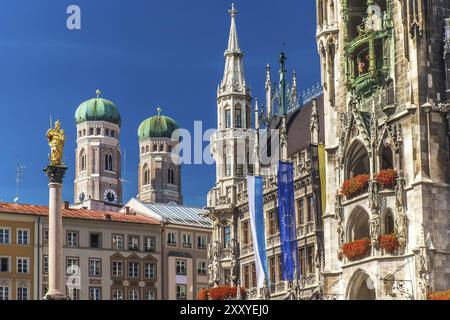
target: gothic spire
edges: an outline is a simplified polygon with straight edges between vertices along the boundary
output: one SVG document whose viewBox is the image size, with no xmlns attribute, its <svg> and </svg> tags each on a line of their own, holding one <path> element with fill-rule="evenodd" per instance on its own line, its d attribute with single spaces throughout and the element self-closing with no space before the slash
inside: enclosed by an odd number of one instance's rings
<svg viewBox="0 0 450 320">
<path fill-rule="evenodd" d="M 233 4 L 229 11 L 231 18 L 231 22 L 229 35 L 228 46 L 224 53 L 225 59 L 225 66 L 223 78 L 218 92 L 219 96 L 231 93 L 249 94 L 248 88 L 246 88 L 243 67 L 243 54 L 239 46 L 238 38 L 235 19 L 237 12 Z"/>
</svg>

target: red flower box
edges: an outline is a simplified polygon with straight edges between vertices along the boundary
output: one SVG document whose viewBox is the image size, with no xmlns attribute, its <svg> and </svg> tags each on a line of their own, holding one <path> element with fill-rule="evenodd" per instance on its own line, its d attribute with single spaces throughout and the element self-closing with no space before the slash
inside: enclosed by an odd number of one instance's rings
<svg viewBox="0 0 450 320">
<path fill-rule="evenodd" d="M 232 298 L 236 298 L 237 292 L 237 287 L 223 286 L 217 286 L 219 287 L 210 288 L 206 288 L 199 291 L 198 296 L 197 295 L 198 300 L 208 300 L 208 298 L 211 300 L 226 300 Z M 243 297 L 245 294 L 245 289 L 241 287 L 241 296 Z"/>
<path fill-rule="evenodd" d="M 356 240 L 352 242 L 346 243 L 342 246 L 342 250 L 344 255 L 351 261 L 358 260 L 368 255 L 371 244 L 371 240 L 367 238 L 363 238 L 363 239 Z"/>
<path fill-rule="evenodd" d="M 429 294 L 428 296 L 428 300 L 450 300 L 450 288 L 449 290 L 440 292 L 434 292 Z"/>
<path fill-rule="evenodd" d="M 385 249 L 387 252 L 392 253 L 399 247 L 399 243 L 397 237 L 394 235 L 382 235 L 379 237 L 379 241 L 381 248 Z"/>
<path fill-rule="evenodd" d="M 376 179 L 384 188 L 390 188 L 394 187 L 397 177 L 398 177 L 397 172 L 395 169 L 384 169 L 386 170 L 382 170 L 377 174 Z"/>
<path fill-rule="evenodd" d="M 369 180 L 369 175 L 367 174 L 361 174 L 349 179 L 344 181 L 342 189 L 343 194 L 348 198 L 350 198 L 359 194 L 367 188 Z"/>
</svg>

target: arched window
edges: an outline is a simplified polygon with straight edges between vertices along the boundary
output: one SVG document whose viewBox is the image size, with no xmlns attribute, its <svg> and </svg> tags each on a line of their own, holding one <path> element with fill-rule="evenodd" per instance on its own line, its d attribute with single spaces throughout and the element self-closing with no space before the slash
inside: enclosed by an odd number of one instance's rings
<svg viewBox="0 0 450 320">
<path fill-rule="evenodd" d="M 242 126 L 242 114 L 241 109 L 240 107 L 235 109 L 235 127 L 237 128 L 241 128 Z"/>
<path fill-rule="evenodd" d="M 387 210 L 389 211 L 386 211 L 384 219 L 384 233 L 385 235 L 389 235 L 394 233 L 394 219 L 393 214 L 391 210 Z"/>
<path fill-rule="evenodd" d="M 83 129 L 83 136 L 87 135 L 86 134 L 86 129 Z"/>
<path fill-rule="evenodd" d="M 394 81 L 391 79 L 389 79 L 386 83 L 385 89 L 386 91 L 386 102 L 388 106 L 391 106 L 395 104 L 395 96 L 394 85 Z"/>
<path fill-rule="evenodd" d="M 86 153 L 84 149 L 82 149 L 79 155 L 79 171 L 81 172 L 86 171 Z"/>
<path fill-rule="evenodd" d="M 348 224 L 347 241 L 351 241 L 358 240 L 364 238 L 370 238 L 369 217 L 368 213 L 361 207 L 357 207 L 350 215 Z"/>
<path fill-rule="evenodd" d="M 161 144 L 159 146 L 159 152 L 162 152 L 164 150 L 164 146 L 165 145 Z"/>
<path fill-rule="evenodd" d="M 168 147 L 168 151 L 169 153 L 172 152 L 172 146 L 169 145 Z"/>
<path fill-rule="evenodd" d="M 157 146 L 155 143 L 153 146 L 153 152 L 156 152 L 157 150 Z"/>
<path fill-rule="evenodd" d="M 231 111 L 230 109 L 226 109 L 225 112 L 225 122 L 226 126 L 224 127 L 229 128 L 231 127 Z"/>
<path fill-rule="evenodd" d="M 388 146 L 384 146 L 381 153 L 381 169 L 388 169 L 393 168 L 393 156 L 391 148 Z"/>
<path fill-rule="evenodd" d="M 174 170 L 171 168 L 169 168 L 168 171 L 168 183 L 170 184 L 174 184 Z"/>
<path fill-rule="evenodd" d="M 141 154 L 145 153 L 144 152 L 144 147 L 142 145 L 141 150 Z"/>
<path fill-rule="evenodd" d="M 149 185 L 150 183 L 150 172 L 147 164 L 145 164 L 143 168 L 142 175 L 143 175 L 142 177 L 143 185 Z"/>
<path fill-rule="evenodd" d="M 105 156 L 105 170 L 108 171 L 113 171 L 113 159 L 111 154 L 109 153 L 108 152 Z"/>
<path fill-rule="evenodd" d="M 145 149 L 145 150 L 148 154 L 149 150 L 149 146 L 147 145 Z"/>
<path fill-rule="evenodd" d="M 79 137 L 83 136 L 82 135 L 82 131 L 80 130 L 78 134 Z"/>
<path fill-rule="evenodd" d="M 368 155 L 367 150 L 363 144 L 358 141 L 353 143 L 348 152 L 346 159 L 346 177 L 349 178 L 362 174 L 367 174 L 370 172 L 369 167 L 369 159 Z"/>
</svg>

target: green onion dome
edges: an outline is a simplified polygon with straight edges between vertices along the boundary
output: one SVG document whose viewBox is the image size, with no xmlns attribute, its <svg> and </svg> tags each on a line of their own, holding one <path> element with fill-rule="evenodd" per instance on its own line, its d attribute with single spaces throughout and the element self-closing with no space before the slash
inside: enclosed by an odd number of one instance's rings
<svg viewBox="0 0 450 320">
<path fill-rule="evenodd" d="M 86 101 L 80 104 L 75 113 L 76 125 L 86 121 L 104 121 L 116 124 L 120 126 L 121 124 L 121 118 L 117 108 L 114 103 L 106 99 L 100 98 L 100 90 L 96 90 L 97 97 Z"/>
<path fill-rule="evenodd" d="M 158 114 L 143 121 L 140 125 L 138 129 L 138 135 L 139 141 L 150 138 L 155 138 L 162 137 L 171 138 L 174 131 L 179 128 L 178 124 L 171 118 L 160 114 L 161 110 L 162 109 L 158 108 Z"/>
</svg>

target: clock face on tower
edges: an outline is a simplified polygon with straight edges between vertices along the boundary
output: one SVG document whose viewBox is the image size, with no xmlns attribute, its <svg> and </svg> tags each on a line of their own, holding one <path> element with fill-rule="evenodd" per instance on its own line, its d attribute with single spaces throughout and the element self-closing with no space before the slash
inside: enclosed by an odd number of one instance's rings
<svg viewBox="0 0 450 320">
<path fill-rule="evenodd" d="M 104 201 L 110 203 L 116 204 L 117 202 L 117 195 L 115 191 L 110 189 L 107 189 L 104 193 Z"/>
<path fill-rule="evenodd" d="M 79 201 L 82 202 L 85 200 L 85 193 L 83 192 L 79 194 Z"/>
</svg>

